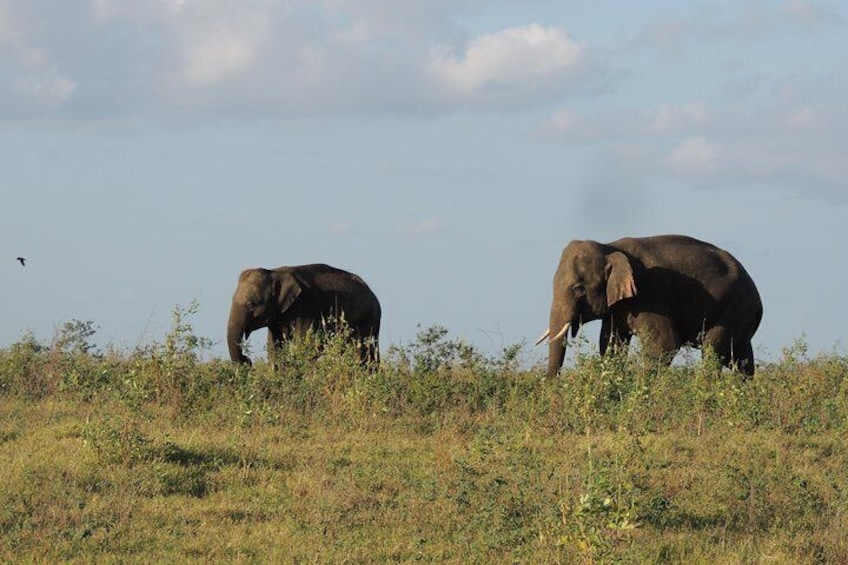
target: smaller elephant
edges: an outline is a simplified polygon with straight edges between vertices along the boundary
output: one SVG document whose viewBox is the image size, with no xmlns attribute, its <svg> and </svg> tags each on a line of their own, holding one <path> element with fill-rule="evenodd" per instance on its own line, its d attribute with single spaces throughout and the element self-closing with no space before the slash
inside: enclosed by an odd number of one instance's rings
<svg viewBox="0 0 848 565">
<path fill-rule="evenodd" d="M 756 286 L 746 270 L 730 253 L 709 243 L 676 234 L 640 238 L 625 238 L 606 244 L 593 241 L 571 241 L 563 251 L 553 281 L 553 295 L 548 328 L 536 344 L 549 340 L 548 376 L 555 377 L 564 361 L 566 336 L 570 330 L 573 337 L 581 325 L 592 320 L 602 320 L 599 348 L 602 355 L 611 347 L 626 348 L 632 336 L 637 335 L 646 351 L 669 362 L 679 348 L 687 344 L 713 349 L 725 366 L 737 368 L 748 376 L 754 373 L 754 355 L 751 340 L 759 326 L 763 313 L 763 306 Z"/>
<path fill-rule="evenodd" d="M 244 355 L 241 344 L 254 330 L 264 327 L 268 329 L 268 355 L 285 340 L 297 335 L 301 336 L 310 330 L 318 332 L 324 331 L 327 321 L 343 319 L 357 342 L 362 363 L 374 367 L 379 361 L 378 341 L 381 317 L 380 303 L 368 285 L 358 275 L 324 264 L 310 264 L 298 266 L 286 266 L 273 269 L 256 268 L 244 270 L 240 275 L 232 300 L 228 323 L 227 340 L 231 361 L 250 364 L 250 359 Z"/>
</svg>

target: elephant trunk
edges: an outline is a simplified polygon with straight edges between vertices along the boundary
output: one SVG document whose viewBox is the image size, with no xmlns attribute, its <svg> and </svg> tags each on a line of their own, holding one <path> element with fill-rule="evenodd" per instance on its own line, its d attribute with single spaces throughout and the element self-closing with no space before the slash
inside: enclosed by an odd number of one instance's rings
<svg viewBox="0 0 848 565">
<path fill-rule="evenodd" d="M 551 341 L 549 345 L 548 376 L 550 378 L 556 377 L 563 363 L 566 350 L 565 339 L 561 339 L 559 340 Z"/>
<path fill-rule="evenodd" d="M 230 314 L 228 323 L 227 340 L 228 347 L 231 360 L 238 363 L 251 364 L 250 359 L 244 355 L 241 345 L 241 341 L 249 335 L 246 329 L 246 315 L 243 308 L 233 303 Z"/>
<path fill-rule="evenodd" d="M 552 309 L 548 333 L 550 334 L 549 343 L 548 369 L 547 373 L 549 378 L 556 377 L 564 361 L 566 346 L 567 336 L 571 320 L 569 317 L 561 315 L 560 309 Z"/>
</svg>

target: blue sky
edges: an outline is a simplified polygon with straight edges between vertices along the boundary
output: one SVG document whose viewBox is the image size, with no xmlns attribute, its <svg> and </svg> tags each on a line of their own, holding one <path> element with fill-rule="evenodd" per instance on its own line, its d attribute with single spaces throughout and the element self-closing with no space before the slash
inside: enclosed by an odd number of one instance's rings
<svg viewBox="0 0 848 565">
<path fill-rule="evenodd" d="M 47 341 L 65 320 L 92 320 L 100 327 L 96 341 L 128 347 L 163 338 L 174 305 L 200 301 L 195 330 L 217 342 L 212 353 L 223 356 L 226 317 L 238 274 L 245 267 L 325 262 L 357 272 L 369 282 L 383 303 L 383 346 L 413 340 L 418 325 L 440 324 L 487 351 L 538 336 L 547 324 L 552 278 L 561 249 L 571 239 L 613 240 L 625 236 L 684 233 L 719 244 L 740 258 L 758 284 L 766 309 L 754 348 L 771 358 L 803 336 L 813 352 L 846 351 L 842 323 L 848 260 L 839 242 L 848 239 L 848 4 L 823 0 L 672 2 L 566 2 L 539 0 L 242 0 L 0 0 L 0 148 L 2 175 L 0 346 L 15 342 L 26 330 Z M 594 343 L 598 329 L 595 323 L 585 329 Z M 25 269 L 14 260 L 19 254 L 29 258 Z"/>
</svg>

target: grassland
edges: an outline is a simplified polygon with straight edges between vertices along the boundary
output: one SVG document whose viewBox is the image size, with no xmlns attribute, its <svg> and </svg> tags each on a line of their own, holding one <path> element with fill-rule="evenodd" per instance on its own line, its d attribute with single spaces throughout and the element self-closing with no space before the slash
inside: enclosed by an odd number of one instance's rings
<svg viewBox="0 0 848 565">
<path fill-rule="evenodd" d="M 722 370 L 708 357 L 661 369 L 635 355 L 608 358 L 584 354 L 556 380 L 547 380 L 541 368 L 525 368 L 519 344 L 490 359 L 438 327 L 423 329 L 413 343 L 384 350 L 384 363 L 375 373 L 361 369 L 343 339 L 330 340 L 318 356 L 315 340 L 301 340 L 278 352 L 281 369 L 273 373 L 266 362 L 247 369 L 201 355 L 209 342 L 193 334 L 189 310 L 175 309 L 172 329 L 162 340 L 134 351 L 102 351 L 92 345 L 93 324 L 70 321 L 48 345 L 29 335 L 0 352 L 0 562 L 465 563 L 847 563 L 848 554 L 848 358 L 835 354 L 809 358 L 802 342 L 788 347 L 778 361 L 761 366 L 753 380 Z"/>
</svg>

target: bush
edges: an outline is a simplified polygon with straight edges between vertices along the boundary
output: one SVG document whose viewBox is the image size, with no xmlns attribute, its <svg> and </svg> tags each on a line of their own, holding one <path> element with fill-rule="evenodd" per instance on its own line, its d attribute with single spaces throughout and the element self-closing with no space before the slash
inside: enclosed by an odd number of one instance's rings
<svg viewBox="0 0 848 565">
<path fill-rule="evenodd" d="M 515 344 L 490 357 L 439 325 L 420 329 L 412 343 L 389 346 L 379 367 L 362 367 L 348 327 L 338 323 L 330 333 L 310 334 L 284 342 L 267 360 L 245 368 L 220 359 L 205 360 L 212 341 L 197 335 L 190 320 L 200 307 L 194 301 L 187 307 L 175 306 L 171 327 L 160 344 L 155 342 L 127 353 L 107 348 L 105 354 L 92 343 L 97 329 L 93 322 L 73 320 L 64 324 L 49 348 L 27 332 L 21 340 L 0 351 L 0 395 L 37 400 L 58 392 L 85 401 L 114 397 L 136 411 L 149 404 L 170 407 L 183 418 L 216 412 L 249 424 L 286 422 L 294 415 L 354 422 L 414 414 L 437 425 L 450 419 L 500 415 L 556 433 L 618 431 L 640 434 L 685 428 L 696 436 L 717 425 L 747 430 L 766 429 L 808 433 L 848 429 L 848 359 L 835 353 L 811 358 L 802 340 L 787 348 L 778 362 L 762 364 L 753 379 L 724 369 L 709 351 L 701 360 L 685 355 L 682 363 L 659 365 L 635 351 L 602 356 L 578 350 L 575 363 L 565 368 L 560 378 L 548 380 L 540 367 L 523 367 L 524 343 Z"/>
<path fill-rule="evenodd" d="M 0 351 L 0 393 L 23 398 L 34 399 L 42 398 L 54 392 L 55 387 L 48 377 L 46 370 L 48 363 L 47 348 L 37 340 L 31 332 L 26 332 L 19 342 L 14 343 L 4 350 Z"/>
</svg>

